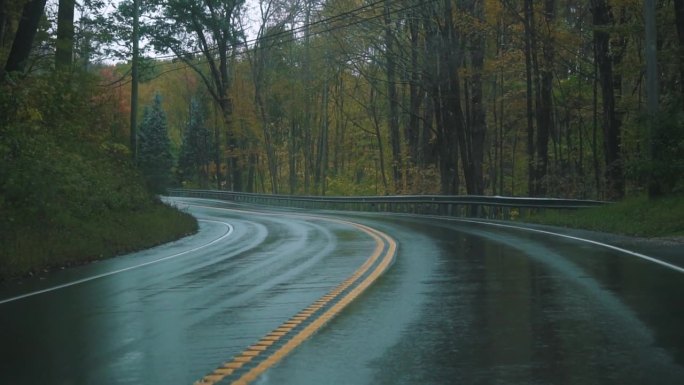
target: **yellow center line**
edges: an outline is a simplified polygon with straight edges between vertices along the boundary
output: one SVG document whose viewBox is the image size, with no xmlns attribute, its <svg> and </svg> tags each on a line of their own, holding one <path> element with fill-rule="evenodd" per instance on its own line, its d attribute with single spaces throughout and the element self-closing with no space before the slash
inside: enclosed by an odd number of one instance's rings
<svg viewBox="0 0 684 385">
<path fill-rule="evenodd" d="M 353 226 L 369 235 L 374 240 L 376 245 L 370 257 L 348 278 L 325 295 L 269 333 L 244 351 L 195 383 L 196 385 L 203 384 L 214 384 L 222 380 L 254 358 L 262 354 L 267 354 L 266 358 L 239 378 L 231 383 L 235 385 L 243 385 L 253 381 L 260 375 L 288 354 L 322 327 L 364 291 L 388 268 L 394 257 L 397 247 L 396 242 L 389 236 L 377 230 L 361 224 L 335 219 L 305 215 L 298 216 L 325 220 Z M 382 255 L 382 260 L 377 264 L 376 268 L 337 302 L 316 318 L 279 348 L 271 353 L 267 350 L 279 340 L 341 295 L 345 291 L 359 280 L 378 260 Z M 245 211 L 230 209 L 218 209 L 229 211 Z"/>
<path fill-rule="evenodd" d="M 234 361 L 240 363 L 245 363 L 251 361 L 253 357 L 241 355 L 241 356 L 236 357 L 235 356 Z"/>
<path fill-rule="evenodd" d="M 263 345 L 259 345 L 257 344 L 258 345 L 253 345 L 248 348 L 249 350 L 253 350 L 262 351 L 266 350 L 268 346 Z"/>
<path fill-rule="evenodd" d="M 326 322 L 337 314 L 345 307 L 355 299 L 373 283 L 387 268 L 391 262 L 396 251 L 396 242 L 386 235 L 367 228 L 366 229 L 374 238 L 379 239 L 381 235 L 389 244 L 388 251 L 383 259 L 373 272 L 370 274 L 357 286 L 323 314 L 306 327 L 263 361 L 232 383 L 234 385 L 248 384 L 288 354 L 323 326 Z"/>
</svg>

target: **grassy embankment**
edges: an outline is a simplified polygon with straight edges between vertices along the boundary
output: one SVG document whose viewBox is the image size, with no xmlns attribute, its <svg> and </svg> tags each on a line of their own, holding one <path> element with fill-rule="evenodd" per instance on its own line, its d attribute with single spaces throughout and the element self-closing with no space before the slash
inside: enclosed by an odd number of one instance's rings
<svg viewBox="0 0 684 385">
<path fill-rule="evenodd" d="M 158 202 L 151 202 L 146 206 L 134 211 L 108 212 L 99 217 L 95 217 L 71 220 L 66 223 L 52 225 L 50 229 L 40 226 L 38 228 L 28 225 L 18 227 L 2 240 L 2 249 L 0 253 L 0 281 L 10 278 L 38 274 L 56 268 L 81 264 L 147 248 L 183 237 L 196 231 L 196 221 L 191 216 L 177 211 Z"/>
<path fill-rule="evenodd" d="M 645 197 L 634 198 L 601 207 L 571 211 L 550 210 L 543 213 L 536 214 L 523 219 L 527 222 L 590 230 L 641 237 L 679 237 L 684 236 L 684 196 L 674 196 L 651 200 Z"/>
<path fill-rule="evenodd" d="M 193 217 L 164 205 L 145 188 L 141 177 L 130 162 L 130 153 L 120 141 L 112 140 L 109 122 L 101 120 L 107 116 L 106 104 L 92 93 L 92 86 L 74 81 L 66 86 L 50 78 L 44 79 L 37 78 L 15 85 L 6 85 L 0 88 L 0 280 L 29 275 L 59 267 L 79 264 L 157 245 L 196 232 L 197 224 Z"/>
</svg>

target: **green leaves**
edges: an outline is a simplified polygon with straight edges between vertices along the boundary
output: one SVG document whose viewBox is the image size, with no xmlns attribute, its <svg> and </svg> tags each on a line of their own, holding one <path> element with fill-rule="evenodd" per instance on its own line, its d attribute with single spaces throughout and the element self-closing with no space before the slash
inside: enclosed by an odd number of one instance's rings
<svg viewBox="0 0 684 385">
<path fill-rule="evenodd" d="M 178 163 L 178 175 L 180 183 L 189 182 L 196 178 L 198 187 L 206 188 L 208 184 L 208 168 L 211 161 L 212 142 L 212 133 L 205 124 L 206 114 L 203 107 L 198 98 L 193 98 L 191 102 L 190 115 L 189 121 L 185 130 L 181 147 Z"/>
<path fill-rule="evenodd" d="M 162 100 L 161 95 L 157 93 L 151 106 L 147 106 L 144 111 L 143 120 L 139 130 L 139 167 L 150 190 L 156 193 L 163 193 L 170 183 L 171 168 L 173 163 L 170 147 L 166 118 L 166 114 L 163 110 L 161 104 Z"/>
<path fill-rule="evenodd" d="M 109 255 L 118 250 L 130 250 L 132 242 L 150 245 L 169 238 L 167 233 L 150 242 L 146 233 L 160 230 L 137 227 L 135 240 L 122 239 L 121 230 L 128 228 L 127 217 L 142 214 L 149 219 L 157 215 L 149 212 L 159 211 L 159 217 L 173 214 L 163 213 L 145 187 L 139 174 L 130 163 L 127 146 L 109 139 L 110 127 L 100 127 L 99 118 L 105 112 L 99 104 L 95 88 L 82 75 L 66 81 L 49 76 L 26 79 L 15 86 L 4 86 L 0 95 L 0 206 L 0 278 L 44 266 L 60 264 L 68 260 L 96 257 L 101 254 Z M 114 250 L 99 238 L 107 236 L 119 243 Z"/>
</svg>

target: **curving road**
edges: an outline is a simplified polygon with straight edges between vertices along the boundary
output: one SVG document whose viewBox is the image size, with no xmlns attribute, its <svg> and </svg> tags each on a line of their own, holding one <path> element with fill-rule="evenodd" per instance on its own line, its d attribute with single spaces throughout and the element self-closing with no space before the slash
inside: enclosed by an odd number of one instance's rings
<svg viewBox="0 0 684 385">
<path fill-rule="evenodd" d="M 640 249 L 642 255 L 533 230 L 453 219 L 371 214 L 311 213 L 242 206 L 207 200 L 174 198 L 174 203 L 201 219 L 199 234 L 158 248 L 52 274 L 43 279 L 0 287 L 0 384 L 159 384 L 226 383 L 246 381 L 265 384 L 680 384 L 684 375 L 684 252 L 681 246 Z"/>
</svg>

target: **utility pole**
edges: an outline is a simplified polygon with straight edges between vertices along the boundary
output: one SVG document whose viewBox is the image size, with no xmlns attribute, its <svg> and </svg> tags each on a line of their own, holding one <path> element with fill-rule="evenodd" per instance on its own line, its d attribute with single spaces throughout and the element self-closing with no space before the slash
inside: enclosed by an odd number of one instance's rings
<svg viewBox="0 0 684 385">
<path fill-rule="evenodd" d="M 130 148 L 133 161 L 137 164 L 137 117 L 138 95 L 138 72 L 139 50 L 139 12 L 140 0 L 133 0 L 133 40 L 132 44 L 133 48 L 132 56 L 131 83 L 131 97 L 130 120 Z"/>
</svg>

